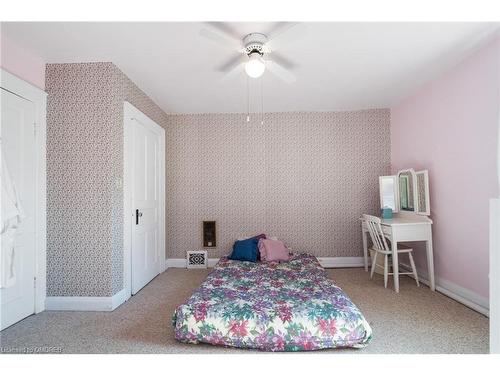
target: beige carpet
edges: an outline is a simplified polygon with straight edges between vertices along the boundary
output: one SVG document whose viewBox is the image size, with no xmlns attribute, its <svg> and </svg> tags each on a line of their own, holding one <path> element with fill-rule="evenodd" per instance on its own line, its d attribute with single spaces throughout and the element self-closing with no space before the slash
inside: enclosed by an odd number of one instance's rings
<svg viewBox="0 0 500 375">
<path fill-rule="evenodd" d="M 0 333 L 0 344 L 3 352 L 17 348 L 52 347 L 61 348 L 63 353 L 255 353 L 255 351 L 217 347 L 206 345 L 191 345 L 179 343 L 174 339 L 171 316 L 176 306 L 184 301 L 203 280 L 209 271 L 201 270 L 169 269 L 155 279 L 141 291 L 113 312 L 63 312 L 47 311 L 27 318 Z M 330 269 L 329 274 L 336 283 L 341 286 L 362 311 L 373 328 L 373 340 L 366 349 L 327 350 L 322 353 L 488 353 L 488 331 L 489 319 L 437 292 L 432 292 L 425 286 L 417 288 L 413 280 L 407 277 L 400 278 L 401 290 L 398 295 L 390 289 L 384 289 L 381 277 L 376 275 L 373 282 L 362 269 Z"/>
</svg>

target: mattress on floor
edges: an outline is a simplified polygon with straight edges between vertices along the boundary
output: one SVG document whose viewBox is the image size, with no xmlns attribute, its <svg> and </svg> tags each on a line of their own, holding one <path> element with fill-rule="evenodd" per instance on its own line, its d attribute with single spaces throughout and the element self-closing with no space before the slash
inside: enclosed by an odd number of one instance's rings
<svg viewBox="0 0 500 375">
<path fill-rule="evenodd" d="M 300 351 L 344 347 L 353 347 L 360 348 L 366 346 L 371 338 L 371 328 L 360 311 L 340 287 L 336 286 L 314 256 L 307 254 L 294 254 L 289 262 L 275 263 L 261 262 L 255 263 L 229 260 L 225 257 L 221 258 L 207 278 L 188 300 L 177 308 L 173 316 L 176 339 L 182 342 L 195 344 L 202 343 L 243 348 L 253 348 L 268 351 Z"/>
</svg>

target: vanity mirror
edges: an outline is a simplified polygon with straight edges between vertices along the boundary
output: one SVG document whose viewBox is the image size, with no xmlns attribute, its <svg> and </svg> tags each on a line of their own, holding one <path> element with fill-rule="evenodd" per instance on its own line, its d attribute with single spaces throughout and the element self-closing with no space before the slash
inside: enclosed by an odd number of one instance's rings
<svg viewBox="0 0 500 375">
<path fill-rule="evenodd" d="M 394 213 L 398 212 L 398 183 L 396 176 L 380 176 L 379 180 L 380 200 L 381 208 L 391 208 Z"/>
<path fill-rule="evenodd" d="M 381 208 L 387 207 L 391 208 L 394 212 L 402 211 L 411 212 L 421 215 L 430 215 L 428 171 L 424 170 L 415 172 L 413 169 L 400 170 L 397 175 L 391 176 L 379 176 L 380 202 Z"/>
<path fill-rule="evenodd" d="M 402 211 L 415 211 L 415 172 L 412 170 L 405 170 L 398 173 L 399 197 L 400 207 Z"/>
</svg>

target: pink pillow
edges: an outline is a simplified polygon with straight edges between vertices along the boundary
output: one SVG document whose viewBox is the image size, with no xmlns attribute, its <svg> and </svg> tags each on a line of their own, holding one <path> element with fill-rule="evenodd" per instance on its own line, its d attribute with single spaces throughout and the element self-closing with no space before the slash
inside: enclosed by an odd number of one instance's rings
<svg viewBox="0 0 500 375">
<path fill-rule="evenodd" d="M 261 239 L 258 244 L 261 257 L 261 260 L 270 261 L 289 261 L 289 250 L 285 246 L 283 242 L 278 240 L 265 239 Z"/>
<path fill-rule="evenodd" d="M 264 238 L 260 238 L 258 242 L 258 248 L 260 255 L 260 259 L 261 261 L 265 261 L 266 259 L 266 251 L 265 247 L 263 243 Z"/>
</svg>

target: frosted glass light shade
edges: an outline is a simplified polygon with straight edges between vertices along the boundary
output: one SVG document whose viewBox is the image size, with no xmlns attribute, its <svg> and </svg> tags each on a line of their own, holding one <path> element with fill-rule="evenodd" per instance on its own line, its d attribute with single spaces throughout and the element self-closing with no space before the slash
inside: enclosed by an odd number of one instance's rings
<svg viewBox="0 0 500 375">
<path fill-rule="evenodd" d="M 250 55 L 249 60 L 245 65 L 245 70 L 249 77 L 256 78 L 260 77 L 264 72 L 265 70 L 265 63 L 261 56 L 259 54 L 255 53 Z"/>
</svg>

